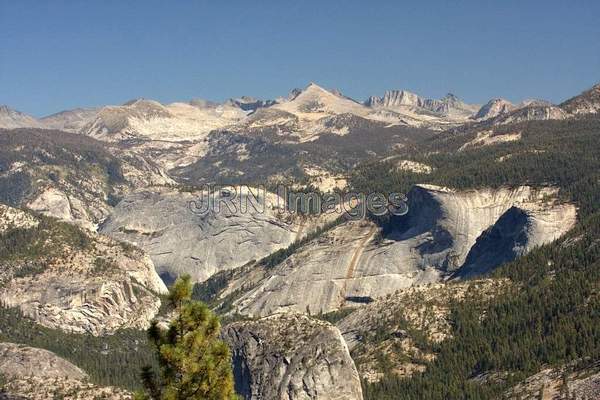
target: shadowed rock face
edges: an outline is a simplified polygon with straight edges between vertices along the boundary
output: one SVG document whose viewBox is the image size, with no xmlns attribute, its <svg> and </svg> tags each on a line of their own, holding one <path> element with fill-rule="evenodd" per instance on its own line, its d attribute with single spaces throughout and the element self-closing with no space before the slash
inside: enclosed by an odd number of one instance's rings
<svg viewBox="0 0 600 400">
<path fill-rule="evenodd" d="M 221 295 L 234 295 L 232 302 L 235 311 L 246 315 L 262 316 L 285 311 L 324 313 L 352 305 L 361 305 L 365 300 L 379 298 L 408 287 L 441 281 L 461 274 L 463 267 L 469 276 L 485 273 L 497 266 L 529 251 L 534 247 L 557 239 L 574 225 L 577 211 L 573 205 L 558 203 L 556 190 L 551 188 L 539 189 L 524 187 L 460 191 L 432 186 L 422 185 L 414 188 L 409 194 L 409 213 L 392 224 L 391 231 L 383 236 L 375 225 L 369 222 L 348 222 L 336 227 L 315 240 L 309 242 L 281 263 L 268 270 L 260 266 L 242 271 L 231 279 Z"/>
<path fill-rule="evenodd" d="M 423 268 L 432 267 L 445 273 L 450 273 L 459 269 L 465 265 L 467 257 L 477 240 L 487 229 L 499 224 L 495 238 L 499 239 L 509 234 L 505 231 L 524 229 L 527 224 L 526 234 L 527 239 L 520 238 L 527 246 L 518 255 L 522 254 L 534 246 L 554 240 L 571 228 L 575 224 L 576 210 L 573 205 L 561 204 L 556 200 L 557 190 L 552 188 L 536 189 L 526 186 L 511 188 L 487 189 L 459 191 L 428 185 L 416 186 L 408 195 L 409 201 L 409 212 L 383 241 L 386 250 L 382 253 L 375 247 L 366 251 L 364 261 L 368 263 L 384 262 L 383 256 L 388 255 L 388 263 L 392 261 L 409 263 L 412 258 L 415 267 Z M 393 253 L 398 257 L 390 257 Z"/>
<path fill-rule="evenodd" d="M 295 314 L 278 314 L 258 320 L 233 323 L 224 327 L 222 335 L 231 348 L 233 355 L 236 390 L 245 400 L 272 399 L 285 400 L 314 399 L 343 400 L 362 400 L 362 394 L 359 376 L 339 330 L 327 322 L 315 320 L 307 316 Z"/>
<path fill-rule="evenodd" d="M 466 277 L 488 273 L 495 267 L 503 263 L 511 261 L 525 253 L 529 237 L 528 230 L 529 219 L 527 213 L 513 206 L 505 213 L 500 218 L 495 224 L 484 232 L 477 240 L 475 244 L 468 253 L 465 263 L 458 272 L 458 276 L 462 277 Z"/>
</svg>

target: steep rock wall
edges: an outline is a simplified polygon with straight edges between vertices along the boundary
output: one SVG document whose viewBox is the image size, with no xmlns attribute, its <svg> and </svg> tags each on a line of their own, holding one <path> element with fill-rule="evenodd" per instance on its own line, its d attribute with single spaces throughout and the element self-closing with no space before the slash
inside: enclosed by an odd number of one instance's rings
<svg viewBox="0 0 600 400">
<path fill-rule="evenodd" d="M 363 400 L 359 376 L 340 331 L 331 324 L 298 314 L 278 314 L 258 320 L 233 323 L 223 328 L 222 336 L 232 349 L 237 392 L 247 400 L 269 399 L 278 400 L 301 400 L 315 399 L 330 400 Z"/>
<path fill-rule="evenodd" d="M 352 305 L 360 305 L 407 287 L 436 282 L 460 275 L 462 268 L 470 276 L 485 273 L 502 263 L 526 253 L 536 246 L 552 241 L 568 231 L 576 221 L 576 210 L 573 205 L 560 203 L 557 199 L 557 191 L 551 188 L 535 189 L 527 186 L 507 188 L 459 191 L 433 186 L 422 185 L 414 188 L 409 194 L 409 213 L 392 226 L 391 232 L 383 237 L 377 228 L 370 222 L 346 222 L 305 245 L 281 263 L 267 270 L 259 266 L 233 277 L 221 295 L 228 296 L 235 311 L 251 316 L 264 316 L 275 312 L 294 311 L 312 313 L 323 313 Z"/>
</svg>

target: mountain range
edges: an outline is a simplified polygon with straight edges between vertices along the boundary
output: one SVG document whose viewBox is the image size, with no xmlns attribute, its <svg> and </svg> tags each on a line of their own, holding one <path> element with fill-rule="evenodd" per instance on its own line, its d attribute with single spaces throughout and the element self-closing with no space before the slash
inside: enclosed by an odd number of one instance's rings
<svg viewBox="0 0 600 400">
<path fill-rule="evenodd" d="M 194 100 L 164 105 L 152 100 L 136 99 L 119 106 L 108 106 L 91 109 L 80 108 L 61 112 L 38 119 L 5 105 L 0 107 L 0 128 L 11 128 L 28 127 L 54 129 L 87 134 L 92 136 L 122 139 L 138 136 L 169 140 L 189 139 L 215 129 L 251 123 L 254 127 L 264 125 L 283 125 L 296 121 L 316 123 L 323 118 L 336 115 L 351 114 L 363 118 L 395 124 L 426 127 L 437 129 L 444 127 L 468 123 L 472 120 L 481 121 L 511 114 L 523 109 L 542 109 L 556 111 L 548 113 L 521 113 L 521 117 L 509 118 L 514 122 L 528 118 L 543 119 L 555 119 L 559 109 L 565 112 L 564 116 L 598 112 L 598 84 L 582 94 L 555 106 L 546 101 L 530 100 L 514 105 L 504 99 L 496 98 L 482 106 L 465 103 L 453 94 L 449 93 L 441 99 L 429 99 L 405 90 L 388 90 L 382 97 L 372 96 L 362 102 L 347 97 L 337 90 L 326 90 L 312 82 L 305 89 L 294 89 L 288 97 L 275 100 L 261 100 L 246 96 L 228 100 L 220 104 L 203 100 Z M 280 118 L 260 118 L 254 115 L 259 110 L 267 110 Z"/>
<path fill-rule="evenodd" d="M 38 119 L 2 105 L 0 111 L 0 398 L 95 398 L 128 399 L 139 386 L 139 367 L 155 360 L 144 331 L 155 319 L 160 325 L 174 317 L 163 295 L 176 278 L 188 273 L 194 283 L 193 298 L 205 302 L 223 321 L 221 336 L 231 350 L 236 390 L 245 400 L 276 399 L 397 400 L 465 398 L 537 398 L 584 399 L 600 397 L 600 295 L 600 175 L 600 84 L 557 105 L 539 99 L 515 104 L 497 97 L 482 105 L 467 104 L 452 94 L 432 100 L 404 90 L 390 90 L 361 102 L 313 83 L 274 100 L 241 97 L 218 103 L 199 99 L 168 104 L 138 98 L 122 104 L 69 110 Z M 275 189 L 280 183 L 295 191 L 325 196 L 348 192 L 406 195 L 406 214 L 381 215 L 366 209 L 363 219 L 318 212 L 288 212 L 280 206 L 293 200 Z M 255 190 L 268 206 L 261 212 L 232 209 L 197 213 L 191 208 L 225 203 L 234 188 L 242 202 Z M 207 201 L 205 184 L 225 185 Z"/>
</svg>

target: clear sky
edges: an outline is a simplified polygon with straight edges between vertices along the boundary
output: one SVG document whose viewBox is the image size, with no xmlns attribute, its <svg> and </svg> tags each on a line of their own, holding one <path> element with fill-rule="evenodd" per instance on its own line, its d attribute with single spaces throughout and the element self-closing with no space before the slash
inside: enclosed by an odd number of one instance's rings
<svg viewBox="0 0 600 400">
<path fill-rule="evenodd" d="M 574 95 L 600 81 L 600 1 L 427 1 L 420 5 L 415 1 L 187 1 L 59 1 L 0 0 L 0 103 L 37 116 L 75 107 L 122 103 L 132 98 L 143 97 L 166 102 L 196 98 L 219 100 L 244 95 L 267 98 L 285 95 L 294 87 L 303 87 L 311 81 L 329 88 L 337 88 L 347 95 L 360 100 L 388 89 L 407 89 L 429 97 L 441 97 L 449 91 L 468 101 L 482 103 L 493 97 L 504 97 L 517 102 L 525 98 L 543 98 L 557 102 Z"/>
</svg>

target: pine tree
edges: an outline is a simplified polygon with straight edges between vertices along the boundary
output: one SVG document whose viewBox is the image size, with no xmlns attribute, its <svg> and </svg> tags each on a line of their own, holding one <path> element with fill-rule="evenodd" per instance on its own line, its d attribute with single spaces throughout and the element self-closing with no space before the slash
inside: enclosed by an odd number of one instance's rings
<svg viewBox="0 0 600 400">
<path fill-rule="evenodd" d="M 170 290 L 168 300 L 171 306 L 175 308 L 177 315 L 166 329 L 161 328 L 155 320 L 148 331 L 148 336 L 155 348 L 160 366 L 159 376 L 149 367 L 143 368 L 141 376 L 145 392 L 139 392 L 136 396 L 136 400 L 223 400 L 236 399 L 234 388 L 230 352 L 226 344 L 219 339 L 220 325 L 218 318 L 203 303 L 191 300 L 192 286 L 189 275 L 178 279 Z"/>
</svg>

